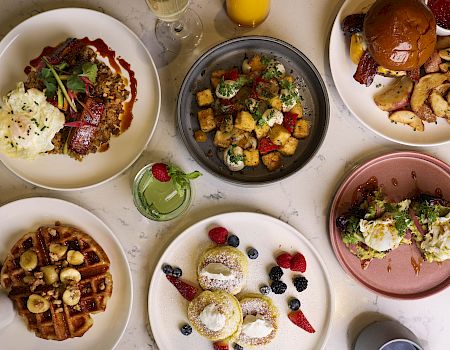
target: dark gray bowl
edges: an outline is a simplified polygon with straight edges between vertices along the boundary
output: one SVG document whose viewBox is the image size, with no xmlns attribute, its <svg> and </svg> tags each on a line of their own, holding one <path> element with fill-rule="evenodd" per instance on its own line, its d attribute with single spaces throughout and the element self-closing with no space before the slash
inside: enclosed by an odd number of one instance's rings
<svg viewBox="0 0 450 350">
<path fill-rule="evenodd" d="M 240 185 L 258 185 L 278 181 L 291 175 L 300 169 L 314 156 L 322 142 L 326 133 L 329 119 L 329 103 L 327 91 L 318 71 L 305 55 L 288 43 L 275 38 L 260 36 L 248 36 L 227 41 L 214 47 L 201 56 L 190 69 L 182 84 L 177 103 L 177 118 L 179 130 L 184 142 L 192 156 L 204 169 L 221 178 Z M 245 57 L 250 57 L 255 54 L 261 54 L 276 58 L 285 65 L 287 73 L 295 77 L 300 89 L 300 93 L 303 98 L 304 118 L 311 121 L 311 134 L 305 139 L 300 141 L 296 153 L 292 156 L 283 158 L 283 167 L 270 173 L 262 163 L 257 167 L 253 168 L 247 167 L 239 172 L 231 172 L 222 161 L 223 152 L 213 144 L 213 133 L 208 133 L 208 141 L 204 143 L 196 142 L 193 135 L 195 130 L 199 129 L 197 114 L 196 92 L 210 87 L 210 76 L 213 71 L 219 69 L 229 69 L 235 66 L 240 66 Z"/>
</svg>

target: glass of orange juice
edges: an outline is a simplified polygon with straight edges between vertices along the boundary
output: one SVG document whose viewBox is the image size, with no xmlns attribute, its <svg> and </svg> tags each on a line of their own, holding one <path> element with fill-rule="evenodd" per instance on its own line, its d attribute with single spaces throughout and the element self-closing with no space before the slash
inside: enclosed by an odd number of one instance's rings
<svg viewBox="0 0 450 350">
<path fill-rule="evenodd" d="M 250 27 L 254 27 L 258 25 L 264 21 L 268 15 L 270 10 L 270 0 L 226 0 L 226 5 L 227 13 L 231 20 L 232 20 L 240 26 Z"/>
</svg>

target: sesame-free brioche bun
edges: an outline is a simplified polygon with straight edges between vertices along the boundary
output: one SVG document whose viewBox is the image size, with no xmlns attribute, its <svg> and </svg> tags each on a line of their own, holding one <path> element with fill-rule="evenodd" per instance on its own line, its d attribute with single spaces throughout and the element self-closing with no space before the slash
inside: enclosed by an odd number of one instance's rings
<svg viewBox="0 0 450 350">
<path fill-rule="evenodd" d="M 436 24 L 434 16 L 430 10 L 419 0 L 377 0 L 370 8 L 364 20 L 364 32 L 368 45 L 368 50 L 376 62 L 385 68 L 393 70 L 412 70 L 419 67 L 424 64 L 434 51 L 436 42 Z"/>
</svg>

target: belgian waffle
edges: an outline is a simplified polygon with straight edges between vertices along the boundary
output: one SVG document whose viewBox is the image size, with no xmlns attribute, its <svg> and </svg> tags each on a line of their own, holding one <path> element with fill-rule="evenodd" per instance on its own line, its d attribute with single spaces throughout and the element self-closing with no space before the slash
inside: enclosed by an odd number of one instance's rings
<svg viewBox="0 0 450 350">
<path fill-rule="evenodd" d="M 76 228 L 57 223 L 53 226 L 41 226 L 37 231 L 25 234 L 12 248 L 3 265 L 0 279 L 2 287 L 10 291 L 8 295 L 13 302 L 17 310 L 26 322 L 29 329 L 35 332 L 38 337 L 46 339 L 61 340 L 81 336 L 94 324 L 90 314 L 104 311 L 108 300 L 112 293 L 112 277 L 109 272 L 110 264 L 108 257 L 100 245 L 89 235 Z M 83 262 L 75 266 L 70 264 L 67 253 L 60 257 L 56 257 L 50 250 L 51 245 L 58 244 L 67 247 L 67 251 L 76 251 L 81 253 L 83 257 Z M 26 305 L 30 295 L 38 295 L 48 300 L 50 306 L 46 311 L 39 313 L 31 312 Z M 34 251 L 38 257 L 36 267 L 29 271 L 21 267 L 20 261 L 22 254 L 27 251 Z M 78 271 L 82 278 L 78 281 L 61 282 L 61 269 L 72 267 Z M 68 305 L 61 298 L 67 288 L 79 289 L 79 301 L 74 305 Z M 41 268 L 47 266 L 54 266 L 58 274 L 58 280 L 50 284 L 45 281 Z"/>
</svg>

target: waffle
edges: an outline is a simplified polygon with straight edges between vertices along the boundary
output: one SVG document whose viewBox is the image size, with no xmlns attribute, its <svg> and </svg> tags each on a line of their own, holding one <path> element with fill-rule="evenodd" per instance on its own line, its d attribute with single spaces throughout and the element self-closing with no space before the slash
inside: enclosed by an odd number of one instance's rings
<svg viewBox="0 0 450 350">
<path fill-rule="evenodd" d="M 2 287 L 10 291 L 8 295 L 13 302 L 18 312 L 24 319 L 29 329 L 39 337 L 44 339 L 63 340 L 74 337 L 80 337 L 94 324 L 90 314 L 104 311 L 112 292 L 112 277 L 109 272 L 110 262 L 105 252 L 97 242 L 87 234 L 76 228 L 63 225 L 57 222 L 54 226 L 41 226 L 37 231 L 25 234 L 12 248 L 3 265 L 0 279 Z M 76 265 L 71 265 L 68 260 L 74 261 L 69 258 L 67 252 L 58 257 L 50 249 L 55 243 L 67 247 L 67 251 L 73 250 L 81 253 L 83 257 L 83 263 Z M 49 306 L 48 310 L 38 313 L 32 313 L 26 305 L 30 295 L 38 295 L 48 300 Z M 34 251 L 37 256 L 37 265 L 30 272 L 21 267 L 21 257 L 25 251 Z M 79 271 L 81 277 L 79 281 L 61 281 L 62 276 L 61 271 L 72 267 Z M 75 305 L 68 305 L 62 300 L 65 289 L 78 290 L 79 300 Z M 57 273 L 57 280 L 50 284 L 40 269 L 46 266 L 54 266 Z"/>
</svg>

